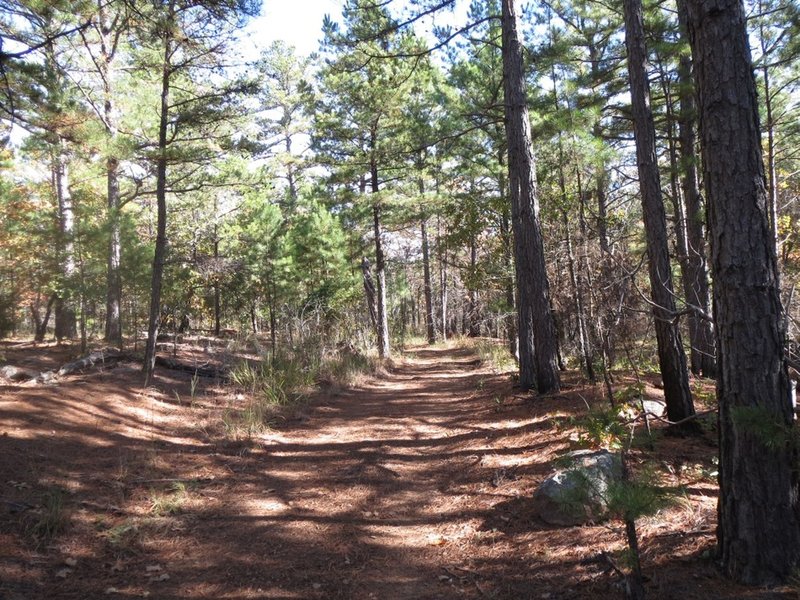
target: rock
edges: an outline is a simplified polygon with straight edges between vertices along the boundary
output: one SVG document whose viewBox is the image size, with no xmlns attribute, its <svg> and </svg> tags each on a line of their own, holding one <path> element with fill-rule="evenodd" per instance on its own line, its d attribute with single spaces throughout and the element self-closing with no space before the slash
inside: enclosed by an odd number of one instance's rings
<svg viewBox="0 0 800 600">
<path fill-rule="evenodd" d="M 619 481 L 623 478 L 619 455 L 606 451 L 578 450 L 565 455 L 566 466 L 558 470 L 542 482 L 533 495 L 534 509 L 543 521 L 554 525 L 571 526 L 605 520 L 608 516 L 607 492 L 610 483 Z"/>
<path fill-rule="evenodd" d="M 644 411 L 658 417 L 664 417 L 666 413 L 666 405 L 664 402 L 656 400 L 643 400 Z"/>
<path fill-rule="evenodd" d="M 53 371 L 46 371 L 39 374 L 36 378 L 37 383 L 44 384 L 51 384 L 56 383 L 57 378 L 57 374 Z"/>
<path fill-rule="evenodd" d="M 36 378 L 37 373 L 29 370 L 9 365 L 0 368 L 0 377 L 1 377 L 14 382 L 20 382 L 30 380 Z"/>
</svg>

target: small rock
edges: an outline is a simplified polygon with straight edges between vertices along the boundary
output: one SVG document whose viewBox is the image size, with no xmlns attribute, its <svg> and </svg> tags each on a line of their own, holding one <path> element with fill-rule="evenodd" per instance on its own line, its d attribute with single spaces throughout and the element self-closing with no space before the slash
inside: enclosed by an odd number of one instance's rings
<svg viewBox="0 0 800 600">
<path fill-rule="evenodd" d="M 104 594 L 108 595 L 112 594 L 119 593 L 119 590 L 117 588 L 113 587 L 109 587 L 104 590 Z"/>
<path fill-rule="evenodd" d="M 319 583 L 313 583 L 312 586 L 313 589 L 317 591 L 321 589 L 322 587 L 323 586 Z"/>
<path fill-rule="evenodd" d="M 69 557 L 64 560 L 64 562 L 67 566 L 71 567 L 75 567 L 77 564 L 78 560 L 72 557 Z"/>
<path fill-rule="evenodd" d="M 72 573 L 72 569 L 66 568 L 64 568 L 56 572 L 56 577 L 61 579 L 65 579 Z"/>
</svg>

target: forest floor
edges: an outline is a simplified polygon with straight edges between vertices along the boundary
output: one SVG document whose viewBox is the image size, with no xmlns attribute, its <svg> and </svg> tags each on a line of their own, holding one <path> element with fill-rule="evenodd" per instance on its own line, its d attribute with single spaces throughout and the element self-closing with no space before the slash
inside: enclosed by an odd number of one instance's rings
<svg viewBox="0 0 800 600">
<path fill-rule="evenodd" d="M 192 379 L 190 374 L 159 369 L 153 386 L 143 390 L 139 364 L 122 362 L 113 368 L 63 378 L 52 384 L 0 384 L 0 600 L 132 598 L 219 599 L 565 599 L 621 597 L 620 579 L 603 557 L 604 551 L 618 558 L 625 547 L 621 522 L 568 528 L 545 525 L 530 509 L 530 495 L 577 436 L 573 418 L 602 401 L 602 387 L 586 385 L 574 372 L 565 374 L 564 390 L 557 396 L 540 398 L 515 391 L 508 376 L 485 368 L 470 350 L 454 347 L 411 348 L 382 374 L 349 389 L 329 389 L 310 396 L 305 403 L 285 412 L 269 430 L 247 436 L 230 430 L 230 416 L 243 396 L 230 387 Z M 663 478 L 684 490 L 680 502 L 638 523 L 649 599 L 797 598 L 797 587 L 768 590 L 738 587 L 722 578 L 713 560 L 716 495 L 713 433 L 687 439 L 656 434 L 656 458 Z M 55 368 L 76 352 L 70 348 L 5 342 L 0 349 L 8 363 L 43 370 Z M 658 387 L 647 385 L 645 395 L 658 398 Z"/>
</svg>

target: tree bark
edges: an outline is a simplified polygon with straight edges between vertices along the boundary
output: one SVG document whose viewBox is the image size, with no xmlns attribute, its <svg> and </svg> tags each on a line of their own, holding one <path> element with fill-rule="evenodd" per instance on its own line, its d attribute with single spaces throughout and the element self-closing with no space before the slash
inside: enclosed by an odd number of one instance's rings
<svg viewBox="0 0 800 600">
<path fill-rule="evenodd" d="M 502 47 L 504 78 L 506 132 L 509 158 L 508 164 L 518 297 L 519 365 L 519 384 L 524 389 L 536 388 L 541 394 L 557 391 L 560 385 L 557 364 L 557 345 L 554 326 L 549 308 L 549 285 L 545 264 L 543 243 L 539 221 L 534 159 L 531 146 L 531 133 L 528 115 L 519 20 L 514 0 L 502 0 Z"/>
<path fill-rule="evenodd" d="M 151 283 L 151 294 L 148 327 L 148 338 L 146 342 L 143 369 L 145 376 L 145 387 L 149 384 L 155 367 L 156 345 L 160 316 L 160 305 L 163 274 L 167 251 L 166 222 L 167 216 L 166 205 L 168 128 L 172 43 L 172 29 L 170 25 L 174 18 L 174 0 L 170 0 L 167 17 L 168 26 L 164 27 L 163 37 L 164 49 L 162 68 L 162 81 L 160 101 L 160 114 L 158 148 L 156 167 L 157 180 L 156 184 L 157 218 L 156 240 Z"/>
<path fill-rule="evenodd" d="M 800 555 L 800 524 L 798 514 L 797 445 L 795 440 L 789 381 L 784 356 L 785 328 L 781 303 L 775 244 L 769 218 L 769 205 L 762 154 L 756 88 L 752 69 L 744 6 L 741 0 L 694 0 L 687 4 L 689 32 L 694 61 L 709 217 L 715 324 L 717 332 L 720 457 L 720 486 L 718 544 L 724 570 L 736 580 L 753 585 L 769 585 L 786 580 L 796 569 Z"/>
<path fill-rule="evenodd" d="M 660 369 L 663 383 L 668 416 L 671 421 L 679 421 L 695 413 L 689 385 L 687 365 L 677 322 L 671 272 L 665 211 L 661 191 L 655 144 L 655 131 L 650 104 L 650 93 L 647 71 L 643 21 L 643 12 L 641 0 L 625 0 L 624 5 L 629 74 L 640 188 L 647 245 L 649 274 Z"/>
</svg>

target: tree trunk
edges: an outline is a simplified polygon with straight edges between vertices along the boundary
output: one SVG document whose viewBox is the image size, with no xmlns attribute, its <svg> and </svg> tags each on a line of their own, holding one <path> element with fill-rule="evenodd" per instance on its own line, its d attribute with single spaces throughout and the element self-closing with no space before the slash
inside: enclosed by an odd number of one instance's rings
<svg viewBox="0 0 800 600">
<path fill-rule="evenodd" d="M 109 342 L 121 347 L 122 341 L 121 301 L 122 289 L 120 268 L 121 258 L 121 237 L 119 220 L 120 216 L 120 200 L 118 174 L 118 161 L 114 158 L 108 158 L 106 163 L 107 175 L 108 236 L 106 314 L 105 327 L 105 339 Z"/>
<path fill-rule="evenodd" d="M 693 299 L 694 295 L 693 274 L 690 263 L 690 251 L 688 241 L 687 215 L 682 190 L 679 184 L 680 163 L 674 125 L 676 118 L 675 98 L 668 82 L 668 76 L 660 64 L 660 79 L 665 100 L 667 129 L 666 133 L 670 166 L 670 192 L 673 211 L 674 228 L 676 241 L 676 253 L 680 268 L 681 280 L 685 301 L 689 304 L 694 304 Z M 702 340 L 698 339 L 701 333 L 697 323 L 703 319 L 693 309 L 687 316 L 690 350 L 690 359 L 689 364 L 692 372 L 699 377 L 702 373 L 701 361 L 702 353 L 700 346 Z"/>
<path fill-rule="evenodd" d="M 509 274 L 505 279 L 505 298 L 508 314 L 505 320 L 505 326 L 509 352 L 518 361 L 518 351 L 515 309 L 516 305 L 514 282 L 513 242 L 509 222 L 510 215 L 508 209 L 509 203 L 504 201 L 502 204 L 503 208 L 501 213 L 499 226 L 502 245 L 503 263 Z M 499 151 L 498 158 L 501 168 L 498 174 L 498 187 L 502 198 L 507 198 L 507 191 L 506 178 L 503 171 L 504 163 L 504 151 Z"/>
<path fill-rule="evenodd" d="M 213 247 L 215 261 L 214 264 L 214 282 L 213 286 L 214 294 L 214 333 L 219 338 L 221 330 L 221 295 L 219 279 L 221 274 L 220 272 L 218 259 L 219 257 L 219 241 L 217 227 L 215 223 L 214 230 L 214 249 Z"/>
<path fill-rule="evenodd" d="M 448 276 L 446 260 L 447 256 L 447 250 L 445 246 L 442 242 L 441 231 L 441 219 L 437 216 L 437 247 L 439 255 L 440 279 L 440 313 L 441 333 L 442 341 L 447 341 L 448 337 Z"/>
<path fill-rule="evenodd" d="M 759 24 L 759 35 L 763 62 L 762 73 L 764 88 L 764 105 L 766 120 L 765 127 L 767 135 L 766 161 L 767 188 L 769 215 L 772 232 L 776 245 L 779 241 L 778 222 L 778 205 L 776 159 L 775 136 L 775 126 L 772 91 L 772 85 L 768 55 L 769 49 L 766 40 L 765 25 L 763 19 Z M 763 13 L 766 9 L 763 2 L 758 1 L 758 12 Z"/>
<path fill-rule="evenodd" d="M 606 191 L 607 179 L 605 166 L 604 162 L 599 165 L 595 179 L 595 189 L 597 204 L 597 226 L 600 248 L 603 259 L 607 259 L 610 249 L 608 234 L 607 211 L 607 198 Z M 604 76 L 600 68 L 601 61 L 596 44 L 592 40 L 588 46 L 590 65 L 591 80 L 596 85 Z M 598 120 L 593 124 L 592 135 L 598 140 L 603 140 L 602 122 Z M 596 92 L 595 85 L 591 91 Z"/>
<path fill-rule="evenodd" d="M 584 370 L 590 382 L 594 383 L 596 378 L 594 369 L 592 353 L 587 331 L 583 299 L 582 291 L 578 281 L 577 268 L 574 252 L 572 237 L 567 211 L 562 208 L 562 220 L 565 230 L 569 274 L 575 301 L 575 306 L 578 335 L 579 352 L 584 366 Z"/>
<path fill-rule="evenodd" d="M 532 152 L 530 126 L 528 115 L 519 20 L 514 0 L 502 0 L 502 47 L 504 79 L 506 130 L 509 160 L 508 164 L 518 296 L 518 321 L 520 362 L 519 369 L 520 376 L 519 383 L 523 389 L 537 388 L 541 394 L 557 391 L 559 387 L 559 376 L 557 368 L 557 346 L 555 330 L 549 308 L 549 290 L 538 210 L 534 160 Z"/>
<path fill-rule="evenodd" d="M 434 344 L 436 340 L 435 327 L 435 320 L 433 302 L 433 295 L 430 262 L 430 253 L 427 230 L 427 217 L 423 214 L 421 221 L 422 254 L 423 258 L 424 286 L 425 310 L 425 317 L 426 331 L 428 344 Z"/>
<path fill-rule="evenodd" d="M 785 329 L 780 294 L 775 245 L 769 218 L 769 206 L 762 155 L 755 80 L 753 76 L 744 7 L 741 0 L 696 0 L 687 4 L 689 32 L 694 61 L 709 216 L 715 323 L 717 332 L 720 457 L 720 487 L 718 541 L 723 567 L 732 578 L 751 585 L 769 585 L 787 580 L 795 571 L 800 557 L 800 526 L 798 517 L 797 445 L 795 440 L 789 382 L 784 356 Z"/>
<path fill-rule="evenodd" d="M 31 309 L 35 330 L 34 342 L 40 343 L 44 341 L 47 332 L 47 328 L 50 318 L 51 313 L 56 297 L 55 295 L 51 295 L 47 304 L 44 318 L 39 318 L 38 305 L 38 299 L 37 301 L 37 305 L 31 305 Z"/>
<path fill-rule="evenodd" d="M 365 296 L 371 323 L 377 334 L 377 319 L 376 296 L 374 281 L 373 281 L 369 259 L 365 256 L 362 260 L 361 265 L 363 283 L 365 291 Z"/>
<path fill-rule="evenodd" d="M 588 337 L 582 290 L 579 282 L 573 242 L 567 209 L 568 200 L 565 171 L 565 162 L 563 150 L 562 137 L 560 132 L 558 136 L 559 180 L 559 189 L 562 201 L 561 211 L 566 243 L 568 268 L 575 304 L 575 312 L 577 325 L 579 354 L 583 362 L 586 375 L 591 383 L 595 383 L 595 378 L 591 348 Z M 553 88 L 554 107 L 557 113 L 560 109 L 560 105 L 556 84 Z M 556 82 L 556 72 L 553 66 L 551 77 Z M 559 351 L 559 367 L 563 370 L 561 363 L 561 355 Z M 580 180 L 578 180 L 579 194 L 581 193 L 580 186 Z"/>
<path fill-rule="evenodd" d="M 467 325 L 465 333 L 470 337 L 478 337 L 480 334 L 480 325 L 477 292 L 475 288 L 475 281 L 477 270 L 477 247 L 476 236 L 473 234 L 470 241 L 470 269 L 471 273 L 470 282 L 470 286 L 468 290 L 468 301 L 466 313 Z"/>
<path fill-rule="evenodd" d="M 274 281 L 271 284 L 271 289 L 268 301 L 269 303 L 270 334 L 271 356 L 271 365 L 274 367 L 277 361 L 277 334 L 278 324 L 276 311 L 277 309 L 277 296 Z M 290 338 L 291 336 L 291 324 L 289 324 Z"/>
<path fill-rule="evenodd" d="M 377 284 L 376 288 L 377 326 L 377 338 L 379 357 L 388 358 L 390 353 L 387 305 L 387 297 L 385 267 L 385 259 L 382 240 L 381 227 L 381 209 L 380 200 L 376 199 L 373 203 L 373 227 L 376 261 L 376 276 Z M 379 190 L 379 182 L 377 165 L 373 157 L 370 165 L 371 185 L 371 192 L 376 195 Z M 372 148 L 374 151 L 374 134 L 373 136 Z"/>
<path fill-rule="evenodd" d="M 423 265 L 425 307 L 425 320 L 427 341 L 429 345 L 434 344 L 436 340 L 435 327 L 435 320 L 433 300 L 433 289 L 430 264 L 430 252 L 427 228 L 427 214 L 424 207 L 421 212 L 420 222 Z M 423 178 L 420 176 L 418 183 L 421 200 L 424 203 L 425 184 Z"/>
<path fill-rule="evenodd" d="M 711 308 L 705 236 L 705 213 L 699 187 L 697 171 L 695 126 L 697 118 L 691 68 L 691 58 L 685 55 L 680 60 L 678 73 L 680 89 L 679 133 L 681 161 L 681 185 L 684 201 L 688 256 L 687 265 L 687 276 L 690 284 L 687 290 L 687 301 L 707 314 L 711 314 Z M 693 312 L 689 316 L 690 339 L 692 347 L 692 372 L 708 377 L 716 377 L 716 354 L 713 324 Z M 686 37 L 687 17 L 684 2 L 679 2 L 678 13 L 682 34 Z"/>
<path fill-rule="evenodd" d="M 116 155 L 116 140 L 118 132 L 117 115 L 114 106 L 114 91 L 112 86 L 116 45 L 114 25 L 108 21 L 105 6 L 98 0 L 98 25 L 100 33 L 100 57 L 96 63 L 100 72 L 103 88 L 104 100 L 103 117 L 106 134 L 107 153 L 106 162 L 108 240 L 107 249 L 105 340 L 122 348 L 122 332 L 121 309 L 122 286 L 120 269 L 121 255 L 120 207 L 120 192 L 118 171 L 119 161 Z"/>
<path fill-rule="evenodd" d="M 55 301 L 55 332 L 56 338 L 59 342 L 63 339 L 71 339 L 77 336 L 77 328 L 76 313 L 71 289 L 74 284 L 76 269 L 74 250 L 74 233 L 75 219 L 71 193 L 69 189 L 69 179 L 66 155 L 66 141 L 60 137 L 54 150 L 53 181 L 58 207 L 59 223 L 62 288 Z"/>
<path fill-rule="evenodd" d="M 670 264 L 665 209 L 662 199 L 655 144 L 655 131 L 650 104 L 650 93 L 647 75 L 642 8 L 641 0 L 625 0 L 624 4 L 629 73 L 640 188 L 647 245 L 649 274 L 660 369 L 663 382 L 668 417 L 672 421 L 678 421 L 695 414 L 689 385 L 687 365 L 677 322 Z"/>
<path fill-rule="evenodd" d="M 145 387 L 149 384 L 155 367 L 156 345 L 159 324 L 162 280 L 167 251 L 166 224 L 167 213 L 166 206 L 168 127 L 170 83 L 172 47 L 172 27 L 164 27 L 164 51 L 162 69 L 162 84 L 160 100 L 160 114 L 158 148 L 158 156 L 156 166 L 157 179 L 156 184 L 157 218 L 156 240 L 151 283 L 151 294 L 148 327 L 148 338 L 146 342 L 143 368 L 145 375 Z M 174 0 L 170 0 L 168 8 L 167 23 L 171 24 L 174 18 Z"/>
</svg>

